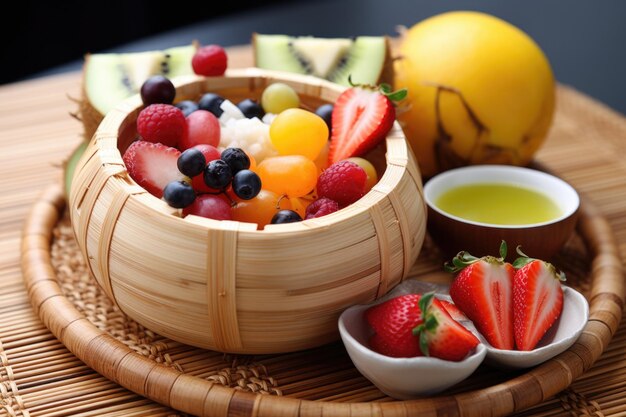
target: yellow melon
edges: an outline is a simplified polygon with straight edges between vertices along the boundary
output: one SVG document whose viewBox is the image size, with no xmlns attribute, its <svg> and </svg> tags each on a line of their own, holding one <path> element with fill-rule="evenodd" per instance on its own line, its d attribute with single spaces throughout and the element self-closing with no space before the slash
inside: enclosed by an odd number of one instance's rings
<svg viewBox="0 0 626 417">
<path fill-rule="evenodd" d="M 395 63 L 395 87 L 407 87 L 409 91 L 404 110 L 400 110 L 399 119 L 419 161 L 422 173 L 426 176 L 457 166 L 488 163 L 523 165 L 527 164 L 544 140 L 552 120 L 555 101 L 555 81 L 547 58 L 535 42 L 526 34 L 512 25 L 498 18 L 478 12 L 450 12 L 427 19 L 415 25 L 404 34 L 399 47 L 399 58 Z"/>
</svg>

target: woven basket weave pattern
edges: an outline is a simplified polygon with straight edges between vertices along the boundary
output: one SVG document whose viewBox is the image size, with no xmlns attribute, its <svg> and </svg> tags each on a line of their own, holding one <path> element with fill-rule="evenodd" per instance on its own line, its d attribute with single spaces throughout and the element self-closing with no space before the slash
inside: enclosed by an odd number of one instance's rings
<svg viewBox="0 0 626 417">
<path fill-rule="evenodd" d="M 425 235 L 425 212 L 420 173 L 399 126 L 395 124 L 386 138 L 386 165 L 380 181 L 362 199 L 333 215 L 286 225 L 271 225 L 259 232 L 253 224 L 205 219 L 193 216 L 180 220 L 176 210 L 137 187 L 127 174 L 118 149 L 124 150 L 136 137 L 135 120 L 142 104 L 136 96 L 107 115 L 77 166 L 69 202 L 71 219 L 80 248 L 91 272 L 107 294 L 121 310 L 145 326 L 175 340 L 201 347 L 236 353 L 265 353 L 295 351 L 321 345 L 337 339 L 336 319 L 339 313 L 350 305 L 372 301 L 405 278 L 418 255 Z M 179 81 L 178 95 L 198 97 L 205 91 L 215 91 L 233 100 L 247 96 L 258 97 L 268 83 L 279 81 L 292 85 L 307 106 L 314 107 L 325 101 L 334 102 L 344 88 L 315 78 L 253 70 L 230 72 L 223 78 L 187 78 Z"/>
</svg>

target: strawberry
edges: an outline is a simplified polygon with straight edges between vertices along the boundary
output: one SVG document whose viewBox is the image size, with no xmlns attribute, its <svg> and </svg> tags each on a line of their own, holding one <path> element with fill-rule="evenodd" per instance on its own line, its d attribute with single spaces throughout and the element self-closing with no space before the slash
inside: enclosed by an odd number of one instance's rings
<svg viewBox="0 0 626 417">
<path fill-rule="evenodd" d="M 503 240 L 500 250 L 500 258 L 489 256 L 478 258 L 474 257 L 466 252 L 460 252 L 453 260 L 453 266 L 446 264 L 447 272 L 459 272 L 450 288 L 450 295 L 456 306 L 473 322 L 477 329 L 493 347 L 500 349 L 514 349 L 513 324 L 513 278 L 515 271 L 511 264 L 504 262 L 507 249 L 506 244 Z"/>
<path fill-rule="evenodd" d="M 464 320 L 468 320 L 467 316 L 453 303 L 449 301 L 441 299 L 440 302 L 445 309 L 450 315 L 454 320 L 459 321 Z"/>
<path fill-rule="evenodd" d="M 420 347 L 424 355 L 452 361 L 461 361 L 479 344 L 479 340 L 472 333 L 459 323 L 455 321 L 437 299 L 435 299 L 432 293 L 424 295 L 420 301 L 420 307 L 423 312 L 423 323 L 412 332 L 420 338 Z"/>
<path fill-rule="evenodd" d="M 408 357 L 423 356 L 419 347 L 419 340 L 412 333 L 413 329 L 421 323 L 421 311 L 418 304 L 422 295 L 414 294 L 403 295 L 369 308 L 365 313 L 366 320 L 376 333 L 370 340 L 370 344 L 373 350 L 384 355 L 394 357 Z"/>
<path fill-rule="evenodd" d="M 405 89 L 393 92 L 388 85 L 382 84 L 379 90 L 371 86 L 354 86 L 344 91 L 336 101 L 332 114 L 332 134 L 328 158 L 329 165 L 354 156 L 359 156 L 372 149 L 385 138 L 392 126 L 395 119 L 395 109 L 392 101 L 403 100 L 407 93 Z"/>
<path fill-rule="evenodd" d="M 153 195 L 159 198 L 163 197 L 163 190 L 167 184 L 173 181 L 182 180 L 186 177 L 178 171 L 177 160 L 181 153 L 177 149 L 166 146 L 160 143 L 154 143 L 141 140 L 132 143 L 122 156 L 128 172 L 133 179 L 137 183 Z"/>
<path fill-rule="evenodd" d="M 370 341 L 371 348 L 381 354 L 393 357 L 413 357 L 425 355 L 452 361 L 461 361 L 478 345 L 479 341 L 474 335 L 450 316 L 432 292 L 424 295 L 412 294 L 397 297 L 370 308 L 365 313 L 366 319 L 375 332 Z"/>
<path fill-rule="evenodd" d="M 514 326 L 515 342 L 518 350 L 526 351 L 534 349 L 538 342 L 560 316 L 563 306 L 563 294 L 560 281 L 565 281 L 565 275 L 551 264 L 544 261 L 530 258 L 523 253 L 518 246 L 518 253 L 522 256 L 514 261 L 513 266 L 518 269 L 513 280 Z"/>
</svg>

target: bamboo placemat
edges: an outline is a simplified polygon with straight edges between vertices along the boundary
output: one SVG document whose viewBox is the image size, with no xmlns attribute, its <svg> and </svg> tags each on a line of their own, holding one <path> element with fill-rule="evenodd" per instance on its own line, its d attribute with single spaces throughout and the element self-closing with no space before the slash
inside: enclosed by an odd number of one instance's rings
<svg viewBox="0 0 626 417">
<path fill-rule="evenodd" d="M 80 126 L 67 116 L 75 108 L 65 95 L 78 96 L 78 74 L 69 74 L 0 88 L 0 148 L 0 182 L 4 192 L 0 200 L 0 249 L 0 369 L 0 415 L 108 415 L 171 415 L 172 411 L 127 391 L 95 373 L 71 355 L 48 331 L 32 311 L 19 269 L 19 245 L 22 222 L 31 206 L 45 186 L 59 180 L 58 164 L 80 140 Z M 622 259 L 626 253 L 626 182 L 626 163 L 621 157 L 625 149 L 626 121 L 609 109 L 568 88 L 560 87 L 558 95 L 559 108 L 549 141 L 539 154 L 539 160 L 575 186 L 599 206 L 602 213 L 609 221 L 617 238 Z M 626 384 L 626 324 L 621 327 L 610 346 L 596 365 L 560 396 L 526 412 L 537 415 L 580 414 L 605 415 L 626 413 L 626 401 L 622 394 Z M 291 375 L 291 379 L 273 382 L 263 374 L 263 368 L 242 376 L 234 359 L 221 357 L 213 358 L 216 367 L 223 363 L 229 365 L 210 377 L 221 378 L 228 384 L 258 380 L 260 389 L 272 392 L 272 384 L 288 386 L 298 380 L 299 375 Z M 147 355 L 159 356 L 159 338 L 147 332 L 130 345 L 155 344 L 154 352 L 148 347 Z M 360 377 L 348 369 L 342 384 L 353 383 L 357 392 Z M 247 50 L 231 55 L 231 62 L 238 56 L 244 57 L 238 62 L 245 64 Z M 142 329 L 126 329 L 131 334 L 142 335 Z M 93 313 L 96 318 L 105 314 L 96 307 Z M 184 347 L 178 354 L 184 356 Z"/>
</svg>

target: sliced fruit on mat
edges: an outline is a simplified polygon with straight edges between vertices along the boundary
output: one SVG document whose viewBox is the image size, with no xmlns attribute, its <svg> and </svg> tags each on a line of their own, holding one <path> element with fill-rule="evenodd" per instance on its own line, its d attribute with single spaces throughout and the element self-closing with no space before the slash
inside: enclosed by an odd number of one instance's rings
<svg viewBox="0 0 626 417">
<path fill-rule="evenodd" d="M 500 248 L 500 257 L 486 256 L 479 258 L 473 256 L 466 252 L 460 252 L 452 261 L 452 265 L 446 263 L 445 267 L 448 272 L 458 273 L 450 287 L 450 295 L 455 305 L 473 322 L 477 329 L 494 348 L 510 350 L 514 348 L 513 323 L 513 279 L 515 272 L 512 265 L 504 261 L 507 250 L 506 244 L 503 242 Z"/>
<path fill-rule="evenodd" d="M 514 267 L 519 268 L 515 274 L 513 281 L 514 325 L 515 342 L 518 350 L 527 351 L 534 349 L 544 335 L 552 326 L 559 317 L 563 308 L 563 293 L 560 282 L 565 281 L 565 275 L 551 264 L 541 260 L 530 258 L 523 253 L 518 246 L 518 253 L 522 256 L 514 261 Z"/>
<path fill-rule="evenodd" d="M 279 70 L 303 74 L 314 75 L 346 86 L 350 85 L 348 78 L 351 74 L 353 82 L 361 84 L 376 84 L 380 81 L 391 82 L 393 77 L 393 70 L 389 42 L 387 37 L 360 36 L 355 38 L 333 38 L 293 37 L 285 35 L 274 35 L 254 34 L 252 41 L 254 49 L 255 65 L 260 68 L 272 70 Z"/>
<path fill-rule="evenodd" d="M 64 190 L 66 198 L 68 198 L 70 193 L 73 177 L 77 164 L 87 147 L 88 143 L 84 141 L 77 146 L 64 164 Z"/>
<path fill-rule="evenodd" d="M 105 114 L 125 99 L 137 93 L 146 79 L 153 75 L 161 74 L 170 78 L 181 75 L 193 74 L 191 60 L 196 50 L 196 45 L 189 45 L 158 51 L 151 51 L 121 54 L 92 54 L 86 56 L 83 72 L 83 95 L 80 108 L 80 115 L 85 128 L 85 138 L 89 141 Z"/>
</svg>

